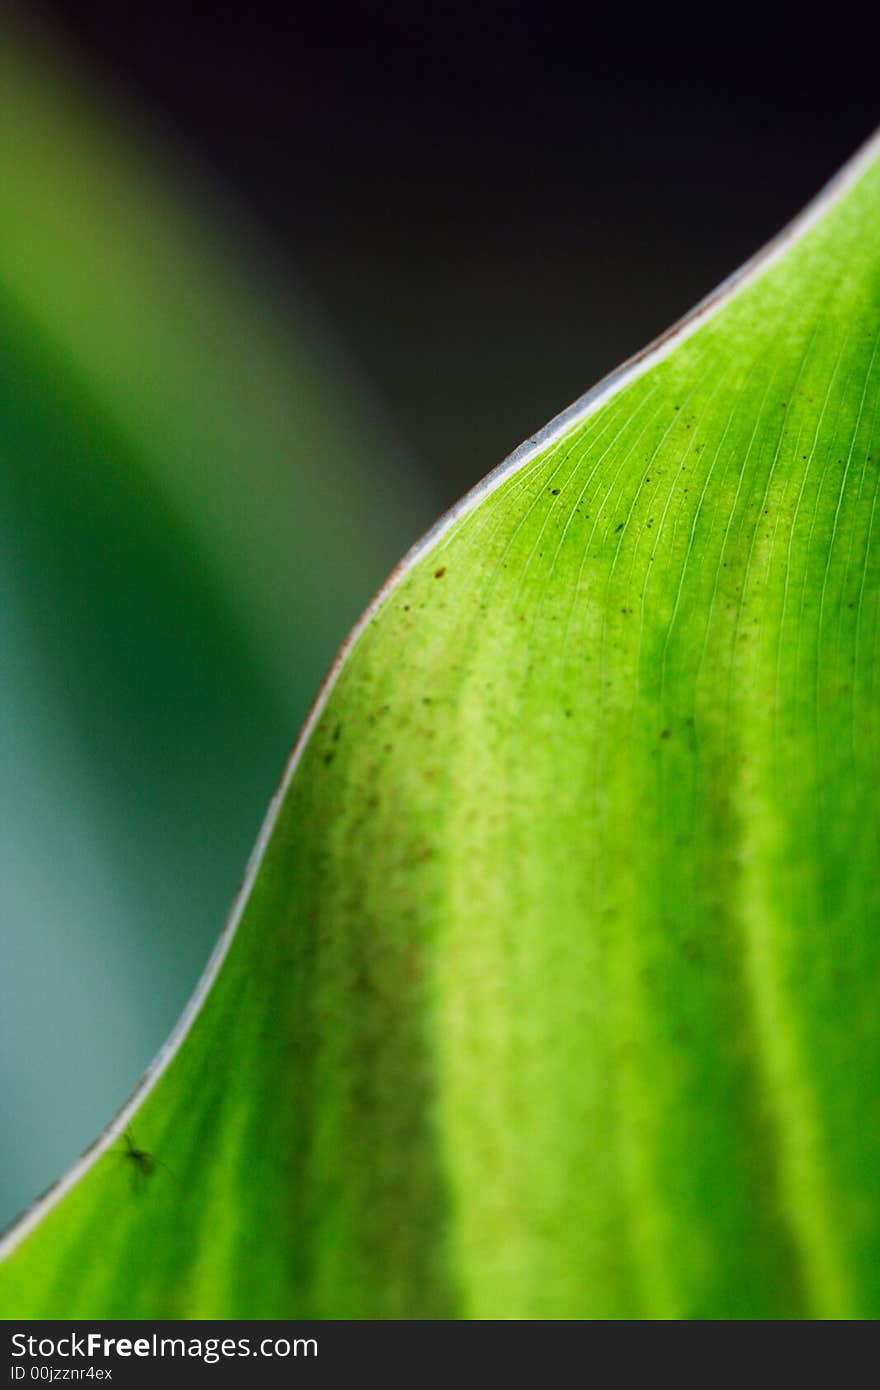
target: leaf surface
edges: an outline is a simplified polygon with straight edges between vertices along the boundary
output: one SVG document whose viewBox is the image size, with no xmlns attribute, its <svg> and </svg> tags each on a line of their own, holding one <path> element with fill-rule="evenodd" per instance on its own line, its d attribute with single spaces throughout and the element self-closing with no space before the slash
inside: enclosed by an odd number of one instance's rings
<svg viewBox="0 0 880 1390">
<path fill-rule="evenodd" d="M 202 993 L 142 1091 L 59 1193 L 12 1234 L 0 1280 L 5 1316 L 640 1318 L 875 1317 L 880 1311 L 880 1136 L 878 780 L 878 346 L 880 169 L 876 148 L 863 153 L 801 223 L 669 336 L 585 398 L 487 479 L 408 559 L 363 620 L 304 731 Z M 164 1165 L 134 1184 L 123 1130 Z"/>
</svg>

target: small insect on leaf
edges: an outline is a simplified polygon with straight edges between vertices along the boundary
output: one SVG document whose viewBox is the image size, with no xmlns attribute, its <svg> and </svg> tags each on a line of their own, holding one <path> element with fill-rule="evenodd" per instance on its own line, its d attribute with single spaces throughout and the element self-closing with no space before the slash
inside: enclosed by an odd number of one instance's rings
<svg viewBox="0 0 880 1390">
<path fill-rule="evenodd" d="M 134 1190 L 138 1190 L 143 1180 L 147 1179 L 155 1172 L 156 1161 L 149 1152 L 138 1147 L 127 1130 L 123 1136 L 126 1146 L 125 1151 L 120 1155 L 130 1162 Z"/>
</svg>

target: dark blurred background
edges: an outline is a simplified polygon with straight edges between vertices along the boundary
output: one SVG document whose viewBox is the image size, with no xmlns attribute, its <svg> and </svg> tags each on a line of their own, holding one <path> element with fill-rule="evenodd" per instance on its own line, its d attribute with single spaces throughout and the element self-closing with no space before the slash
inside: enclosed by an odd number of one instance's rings
<svg viewBox="0 0 880 1390">
<path fill-rule="evenodd" d="M 768 5 L 751 14 L 747 8 L 562 4 L 555 0 L 331 0 L 283 5 L 43 0 L 42 8 L 72 41 L 211 171 L 303 277 L 364 366 L 445 500 L 451 501 L 521 440 L 689 307 L 789 219 L 871 131 L 878 118 L 876 50 L 845 5 L 819 12 Z"/>
<path fill-rule="evenodd" d="M 0 82 L 0 635 L 3 989 L 0 995 L 0 1223 L 32 1198 L 85 1146 L 122 1100 L 169 1030 L 211 949 L 296 729 L 334 651 L 384 575 L 427 524 L 515 446 L 690 307 L 792 217 L 872 130 L 878 115 L 875 47 L 841 5 L 823 17 L 701 13 L 536 3 L 337 0 L 288 6 L 7 0 L 0 13 L 48 42 L 53 63 L 14 57 L 12 81 Z"/>
</svg>

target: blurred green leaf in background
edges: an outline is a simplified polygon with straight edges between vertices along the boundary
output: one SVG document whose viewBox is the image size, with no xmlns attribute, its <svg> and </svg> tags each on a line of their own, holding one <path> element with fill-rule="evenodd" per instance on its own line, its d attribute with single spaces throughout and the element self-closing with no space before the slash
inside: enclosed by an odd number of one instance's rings
<svg viewBox="0 0 880 1390">
<path fill-rule="evenodd" d="M 178 1015 L 210 951 L 292 736 L 341 637 L 405 545 L 435 511 L 363 382 L 302 293 L 287 286 L 220 196 L 149 132 L 136 131 L 122 101 L 101 93 L 41 36 L 0 26 L 0 867 L 0 1113 L 0 1220 L 12 1217 L 78 1152 L 122 1100 Z"/>
</svg>

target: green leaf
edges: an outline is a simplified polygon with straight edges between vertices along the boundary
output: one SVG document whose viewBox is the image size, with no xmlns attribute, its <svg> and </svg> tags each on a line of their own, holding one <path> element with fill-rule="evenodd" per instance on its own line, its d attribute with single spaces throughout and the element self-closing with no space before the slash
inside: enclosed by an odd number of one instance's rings
<svg viewBox="0 0 880 1390">
<path fill-rule="evenodd" d="M 412 535 L 435 511 L 356 373 L 305 296 L 285 284 L 218 198 L 101 95 L 99 83 L 19 34 L 0 5 L 0 767 L 2 992 L 0 996 L 0 1108 L 14 1137 L 0 1150 L 0 1224 L 5 1224 L 81 1150 L 121 1101 L 180 1013 L 211 948 L 290 740 L 345 629 Z"/>
<path fill-rule="evenodd" d="M 129 470 L 146 476 L 181 526 L 194 534 L 203 566 L 218 575 L 262 662 L 286 700 L 302 691 L 302 642 L 290 641 L 292 621 L 300 637 L 324 639 L 322 615 L 314 613 L 317 573 L 323 609 L 357 615 L 364 575 L 376 570 L 376 555 L 396 541 L 401 520 L 413 525 L 422 501 L 364 384 L 301 287 L 257 267 L 270 261 L 217 195 L 164 149 L 124 122 L 69 63 L 4 23 L 0 42 L 0 168 L 3 180 L 3 219 L 0 240 L 0 313 L 11 318 L 10 334 L 28 333 L 41 340 L 52 366 L 62 359 L 80 396 L 79 415 L 91 425 L 108 422 L 123 438 L 124 458 L 98 456 L 92 466 L 109 476 Z M 341 531 L 345 560 L 328 563 L 327 551 Z"/>
<path fill-rule="evenodd" d="M 0 1282 L 5 1316 L 632 1317 L 689 1318 L 875 1317 L 880 1311 L 880 1134 L 878 784 L 878 376 L 880 154 L 875 143 L 785 236 L 674 331 L 584 399 L 494 473 L 414 551 L 368 612 L 322 693 L 271 811 L 231 922 L 191 1009 L 143 1087 L 83 1162 L 10 1236 Z M 128 1144 L 153 1154 L 155 1171 L 141 1175 Z"/>
</svg>

